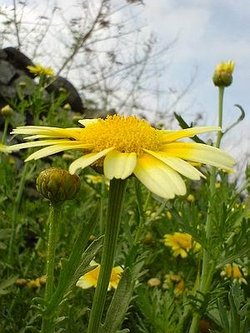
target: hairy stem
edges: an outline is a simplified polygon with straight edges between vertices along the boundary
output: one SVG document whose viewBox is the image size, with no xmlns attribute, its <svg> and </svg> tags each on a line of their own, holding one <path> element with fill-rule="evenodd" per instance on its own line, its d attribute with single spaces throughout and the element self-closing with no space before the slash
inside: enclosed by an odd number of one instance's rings
<svg viewBox="0 0 250 333">
<path fill-rule="evenodd" d="M 92 306 L 89 323 L 88 329 L 87 333 L 98 333 L 101 322 L 102 316 L 103 311 L 105 303 L 108 286 L 113 265 L 115 253 L 119 231 L 120 225 L 120 221 L 122 206 L 125 190 L 126 180 L 114 179 L 110 183 L 109 203 L 107 220 L 105 228 L 104 240 L 103 249 L 100 272 Z"/>
</svg>

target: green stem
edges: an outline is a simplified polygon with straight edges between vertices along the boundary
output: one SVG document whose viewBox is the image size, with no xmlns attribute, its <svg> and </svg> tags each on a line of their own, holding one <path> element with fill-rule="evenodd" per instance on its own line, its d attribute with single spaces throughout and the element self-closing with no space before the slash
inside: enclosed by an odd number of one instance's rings
<svg viewBox="0 0 250 333">
<path fill-rule="evenodd" d="M 7 134 L 8 126 L 9 122 L 7 118 L 6 117 L 4 124 L 4 128 L 2 138 L 2 144 L 5 144 Z"/>
<path fill-rule="evenodd" d="M 9 245 L 8 258 L 9 263 L 12 263 L 12 261 L 14 257 L 14 252 L 13 254 L 14 248 L 14 241 L 16 237 L 16 227 L 17 217 L 19 210 L 21 200 L 23 193 L 28 168 L 28 164 L 26 162 L 25 164 L 22 173 L 16 198 L 15 197 L 12 214 L 11 228 L 11 232 Z"/>
<path fill-rule="evenodd" d="M 134 244 L 136 244 L 139 242 L 143 232 L 144 232 L 145 228 L 144 227 L 145 223 L 144 218 L 144 211 L 142 201 L 142 196 L 140 186 L 140 184 L 136 178 L 134 178 L 134 182 L 136 195 L 138 212 L 139 218 L 139 223 L 137 229 L 137 231 L 135 237 Z"/>
<path fill-rule="evenodd" d="M 104 205 L 105 197 L 104 199 L 105 193 L 105 180 L 103 177 L 101 185 L 101 191 L 100 208 L 100 233 L 103 234 L 104 234 L 104 228 L 105 230 L 104 225 L 105 227 L 104 220 Z"/>
<path fill-rule="evenodd" d="M 110 183 L 109 203 L 108 208 L 107 222 L 105 227 L 105 231 L 103 249 L 100 271 L 96 290 L 91 311 L 90 316 L 89 324 L 87 333 L 98 333 L 101 322 L 102 316 L 103 311 L 105 303 L 108 286 L 113 265 L 115 253 L 119 231 L 120 223 L 121 211 L 125 190 L 126 180 L 114 179 Z"/>
<path fill-rule="evenodd" d="M 219 87 L 218 105 L 218 126 L 222 128 L 223 118 L 223 103 L 224 91 L 224 87 Z M 219 133 L 218 131 L 215 147 L 219 148 L 220 146 L 221 141 L 223 134 L 221 130 Z"/>
<path fill-rule="evenodd" d="M 204 248 L 203 251 L 202 269 L 200 285 L 199 291 L 203 294 L 206 294 L 210 289 L 216 265 L 213 257 L 211 257 L 210 252 Z M 207 244 L 211 244 L 211 239 L 213 227 L 213 218 L 212 214 L 213 210 L 213 204 L 215 192 L 216 174 L 216 168 L 212 166 L 211 171 L 209 188 L 210 194 L 210 200 L 208 206 L 207 219 L 205 228 Z M 223 107 L 224 87 L 219 87 L 218 102 L 218 126 L 222 128 L 223 116 Z M 200 319 L 200 315 L 197 313 L 195 313 L 188 333 L 196 333 L 198 330 L 198 326 Z M 220 147 L 222 136 L 222 130 L 217 135 L 217 139 L 215 145 L 216 149 Z"/>
<path fill-rule="evenodd" d="M 58 234 L 58 228 L 60 219 L 61 209 L 61 205 L 57 204 L 51 204 L 50 209 L 50 214 L 48 220 L 49 229 L 48 240 L 47 252 L 46 269 L 46 283 L 44 299 L 46 305 L 48 304 L 51 298 L 53 292 L 54 284 L 54 274 L 55 258 L 55 254 L 56 242 Z M 41 333 L 54 333 L 54 316 L 46 316 L 44 315 L 42 319 L 42 326 Z"/>
</svg>

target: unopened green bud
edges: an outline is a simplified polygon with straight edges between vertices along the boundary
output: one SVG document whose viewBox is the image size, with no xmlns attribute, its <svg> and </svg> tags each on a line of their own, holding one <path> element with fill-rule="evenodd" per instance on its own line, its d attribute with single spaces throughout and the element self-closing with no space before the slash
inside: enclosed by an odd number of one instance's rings
<svg viewBox="0 0 250 333">
<path fill-rule="evenodd" d="M 0 114 L 6 118 L 10 117 L 13 113 L 13 109 L 9 106 L 11 105 L 5 105 L 2 109 L 1 107 Z"/>
<path fill-rule="evenodd" d="M 213 76 L 213 81 L 215 86 L 222 87 L 226 87 L 230 86 L 233 80 L 233 76 L 232 75 L 234 70 L 235 64 L 233 61 L 229 61 L 227 62 L 223 62 L 217 65 Z"/>
<path fill-rule="evenodd" d="M 80 178 L 76 175 L 72 175 L 65 170 L 57 168 L 52 167 L 44 170 L 40 173 L 36 181 L 37 189 L 44 197 L 48 199 L 53 203 L 61 203 L 67 200 L 72 200 L 80 189 Z"/>
</svg>

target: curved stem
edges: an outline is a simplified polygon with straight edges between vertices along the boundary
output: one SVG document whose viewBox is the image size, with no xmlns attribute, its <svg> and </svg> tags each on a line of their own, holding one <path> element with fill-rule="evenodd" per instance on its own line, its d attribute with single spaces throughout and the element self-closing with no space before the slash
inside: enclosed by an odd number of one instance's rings
<svg viewBox="0 0 250 333">
<path fill-rule="evenodd" d="M 114 179 L 110 183 L 109 203 L 108 210 L 107 223 L 106 221 L 104 240 L 102 257 L 100 271 L 97 286 L 95 293 L 92 307 L 90 317 L 88 329 L 87 333 L 98 333 L 101 322 L 102 315 L 105 303 L 108 286 L 113 265 L 118 236 L 119 232 L 121 212 L 122 206 L 125 190 L 126 180 Z"/>
<path fill-rule="evenodd" d="M 48 304 L 51 298 L 53 292 L 54 284 L 54 275 L 55 257 L 55 253 L 56 243 L 58 232 L 58 228 L 60 217 L 61 209 L 61 205 L 51 204 L 50 209 L 50 214 L 48 220 L 49 227 L 48 244 L 47 250 L 46 273 L 46 283 L 44 299 L 46 305 Z M 53 316 L 44 316 L 42 320 L 42 326 L 41 333 L 54 333 L 54 320 Z"/>
</svg>

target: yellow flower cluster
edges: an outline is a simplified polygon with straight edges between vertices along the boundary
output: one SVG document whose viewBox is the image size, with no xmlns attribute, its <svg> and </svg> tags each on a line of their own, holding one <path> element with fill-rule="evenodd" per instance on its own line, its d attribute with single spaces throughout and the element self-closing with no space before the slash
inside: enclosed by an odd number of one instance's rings
<svg viewBox="0 0 250 333">
<path fill-rule="evenodd" d="M 164 237 L 164 245 L 172 248 L 173 253 L 174 257 L 178 257 L 179 256 L 183 258 L 187 257 L 189 251 L 192 250 L 193 252 L 197 252 L 201 249 L 201 245 L 193 240 L 191 235 L 187 233 L 176 232 L 173 234 L 165 234 Z"/>
</svg>

